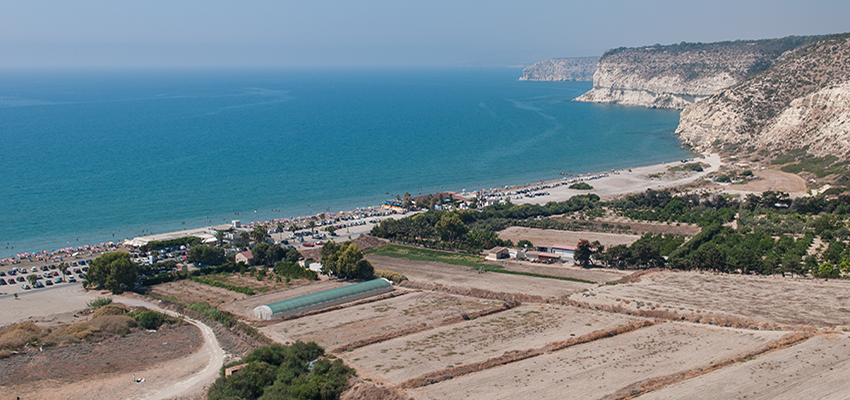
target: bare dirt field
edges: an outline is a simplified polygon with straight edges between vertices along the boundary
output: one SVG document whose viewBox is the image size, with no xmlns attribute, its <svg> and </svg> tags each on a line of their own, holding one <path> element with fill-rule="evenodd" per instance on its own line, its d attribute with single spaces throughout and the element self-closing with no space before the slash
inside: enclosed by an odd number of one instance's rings
<svg viewBox="0 0 850 400">
<path fill-rule="evenodd" d="M 798 175 L 789 173 L 774 169 L 765 169 L 763 170 L 753 171 L 756 177 L 763 178 L 750 181 L 743 185 L 731 184 L 720 184 L 714 183 L 713 186 L 720 188 L 726 192 L 739 194 L 750 193 L 761 193 L 768 190 L 786 192 L 790 194 L 794 197 L 804 194 L 807 190 L 806 181 Z"/>
<path fill-rule="evenodd" d="M 635 235 L 616 234 L 610 233 L 586 232 L 564 231 L 519 227 L 509 227 L 504 230 L 499 232 L 499 237 L 504 240 L 510 240 L 515 243 L 523 239 L 531 241 L 536 246 L 550 246 L 556 244 L 575 246 L 582 238 L 592 242 L 599 241 L 603 246 L 610 247 L 621 244 L 629 245 L 638 240 L 641 236 Z"/>
<path fill-rule="evenodd" d="M 501 305 L 502 301 L 488 300 L 430 292 L 416 292 L 397 297 L 363 305 L 300 318 L 265 327 L 260 330 L 277 342 L 282 343 L 298 340 L 307 341 L 314 341 L 328 350 L 362 339 L 424 324 L 433 324 L 445 318 L 458 316 L 466 312 L 481 310 Z"/>
<path fill-rule="evenodd" d="M 479 273 L 468 267 L 458 266 L 434 262 L 416 261 L 391 257 L 374 255 L 365 256 L 373 265 L 375 269 L 388 270 L 401 273 L 408 277 L 411 281 L 426 282 L 465 288 L 481 289 L 498 292 L 530 294 L 547 297 L 561 298 L 576 292 L 596 286 L 590 284 L 543 278 L 495 273 L 491 272 Z"/>
<path fill-rule="evenodd" d="M 681 225 L 653 222 L 639 222 L 620 217 L 615 219 L 609 218 L 603 218 L 592 220 L 570 218 L 565 216 L 552 216 L 551 219 L 568 223 L 573 222 L 581 222 L 586 223 L 601 224 L 605 223 L 622 227 L 624 230 L 627 226 L 630 231 L 641 233 L 664 234 L 669 234 L 691 236 L 698 234 L 701 230 L 698 226 L 689 224 Z"/>
<path fill-rule="evenodd" d="M 582 268 L 567 264 L 541 264 L 524 261 L 510 260 L 502 260 L 498 261 L 486 261 L 491 264 L 499 265 L 510 271 L 516 271 L 534 273 L 538 274 L 579 279 L 600 283 L 615 281 L 620 279 L 633 273 L 635 271 L 623 271 L 610 269 L 594 268 Z"/>
<path fill-rule="evenodd" d="M 17 300 L 10 296 L 0 298 L 0 306 L 2 310 L 0 314 L 0 327 L 14 323 L 26 321 L 34 322 L 46 327 L 55 324 L 69 323 L 75 321 L 74 314 L 86 308 L 86 304 L 95 299 L 100 292 L 87 292 L 78 284 L 67 284 L 62 286 L 55 286 L 46 290 L 32 291 L 21 294 Z"/>
<path fill-rule="evenodd" d="M 625 334 L 546 354 L 408 391 L 407 393 L 417 399 L 474 398 L 501 399 L 529 398 L 540 399 L 596 399 L 601 398 L 631 384 L 651 377 L 664 376 L 737 356 L 758 349 L 780 337 L 774 332 L 737 331 L 681 324 L 667 323 L 649 327 Z"/>
<path fill-rule="evenodd" d="M 793 325 L 811 325 L 819 327 L 826 327 L 850 325 L 850 283 L 839 280 L 826 281 L 820 280 L 793 280 L 789 278 L 748 276 L 691 272 L 670 272 L 654 273 L 644 276 L 640 282 L 595 288 L 585 293 L 573 295 L 572 299 L 593 304 L 618 304 L 627 308 L 635 308 L 643 303 L 644 309 L 652 307 L 674 311 L 680 314 L 697 313 L 716 313 L 759 321 Z M 630 304 L 623 304 L 626 299 Z"/>
<path fill-rule="evenodd" d="M 671 399 L 694 398 L 752 399 L 846 399 L 850 390 L 850 384 L 846 379 L 836 378 L 848 376 L 850 369 L 850 338 L 843 334 L 820 335 L 781 351 L 766 354 L 755 359 L 738 363 L 710 374 L 705 375 L 641 396 L 640 399 Z"/>
<path fill-rule="evenodd" d="M 622 315 L 581 310 L 569 307 L 540 304 L 526 304 L 514 309 L 451 325 L 394 339 L 342 354 L 347 364 L 355 367 L 361 377 L 367 377 L 377 381 L 398 384 L 408 379 L 453 366 L 477 362 L 501 355 L 508 351 L 542 347 L 549 343 L 587 334 L 597 330 L 604 330 L 628 323 L 631 319 Z"/>
<path fill-rule="evenodd" d="M 287 289 L 283 289 L 259 295 L 249 296 L 244 296 L 239 300 L 226 303 L 219 305 L 219 308 L 238 315 L 244 318 L 253 319 L 252 313 L 254 308 L 258 306 L 286 300 L 340 287 L 351 285 L 353 283 L 335 280 L 329 281 L 319 281 L 299 280 L 302 284 Z"/>
<path fill-rule="evenodd" d="M 205 302 L 214 305 L 218 305 L 222 303 L 227 303 L 244 298 L 249 296 L 244 294 L 188 280 L 180 280 L 161 284 L 153 286 L 151 290 L 152 294 L 156 295 L 176 298 L 179 302 L 188 304 L 198 302 Z"/>
</svg>

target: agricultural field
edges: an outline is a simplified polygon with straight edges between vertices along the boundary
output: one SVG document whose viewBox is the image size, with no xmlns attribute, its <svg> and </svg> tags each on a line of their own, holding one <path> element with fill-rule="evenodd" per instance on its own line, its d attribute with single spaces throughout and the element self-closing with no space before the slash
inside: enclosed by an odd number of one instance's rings
<svg viewBox="0 0 850 400">
<path fill-rule="evenodd" d="M 459 316 L 464 313 L 477 311 L 502 305 L 501 301 L 472 298 L 432 292 L 414 292 L 389 299 L 286 321 L 260 329 L 264 333 L 278 343 L 292 342 L 297 340 L 313 341 L 328 350 L 359 340 L 400 330 L 438 323 L 441 319 Z"/>
<path fill-rule="evenodd" d="M 614 393 L 632 384 L 649 378 L 665 376 L 747 354 L 763 347 L 780 338 L 780 333 L 741 331 L 677 323 L 663 323 L 628 333 L 575 346 L 426 386 L 407 390 L 408 394 L 417 399 L 471 398 L 510 399 L 528 397 L 539 399 L 598 399 Z"/>
<path fill-rule="evenodd" d="M 682 315 L 698 313 L 719 314 L 752 320 L 791 325 L 810 325 L 818 327 L 850 326 L 850 282 L 843 280 L 832 280 L 828 281 L 807 279 L 795 280 L 780 277 L 746 276 L 700 272 L 681 272 L 665 271 L 644 275 L 640 282 L 595 288 L 587 292 L 573 295 L 571 299 L 592 304 L 607 305 L 619 305 L 628 309 L 636 309 L 641 305 L 644 309 L 655 308 L 672 311 Z"/>
<path fill-rule="evenodd" d="M 639 398 L 656 400 L 665 399 L 698 398 L 698 393 L 709 394 L 713 398 L 738 399 L 846 399 L 850 390 L 850 385 L 845 378 L 850 372 L 850 338 L 844 334 L 827 334 L 820 335 L 781 351 L 770 353 L 749 361 L 737 363 L 730 367 L 646 394 Z"/>
<path fill-rule="evenodd" d="M 429 261 L 417 261 L 378 255 L 370 254 L 365 257 L 372 263 L 375 269 L 394 271 L 405 275 L 412 281 L 434 283 L 443 285 L 510 293 L 531 294 L 545 297 L 562 298 L 576 292 L 594 287 L 597 285 L 585 283 L 562 280 L 516 275 L 511 275 L 493 272 L 480 273 L 470 267 L 454 265 Z"/>
<path fill-rule="evenodd" d="M 252 296 L 243 296 L 238 300 L 219 305 L 219 308 L 248 319 L 253 319 L 253 309 L 258 306 L 286 300 L 323 291 L 350 285 L 353 283 L 341 281 L 312 281 L 304 279 L 293 280 L 287 288 Z"/>
<path fill-rule="evenodd" d="M 510 351 L 522 351 L 532 348 L 540 348 L 551 342 L 561 341 L 629 323 L 632 319 L 622 315 L 596 312 L 569 307 L 544 304 L 527 304 L 516 308 L 470 320 L 390 340 L 341 354 L 347 364 L 353 366 L 362 375 L 387 384 L 399 384 L 407 379 L 449 367 L 483 361 Z"/>
<path fill-rule="evenodd" d="M 189 304 L 197 302 L 205 302 L 213 305 L 217 305 L 230 302 L 244 298 L 249 296 L 244 294 L 188 280 L 181 280 L 152 286 L 151 294 L 171 300 L 176 300 L 177 303 Z"/>
<path fill-rule="evenodd" d="M 527 261 L 508 260 L 488 261 L 488 262 L 500 266 L 509 271 L 516 271 L 551 276 L 564 277 L 584 280 L 599 283 L 604 283 L 619 280 L 632 274 L 634 270 L 622 270 L 595 268 L 584 268 L 567 264 L 544 264 L 532 263 Z"/>
<path fill-rule="evenodd" d="M 515 243 L 522 239 L 529 240 L 536 246 L 550 246 L 556 244 L 570 245 L 575 246 L 582 238 L 591 241 L 598 241 L 604 246 L 609 247 L 622 244 L 629 245 L 641 238 L 637 235 L 607 233 L 591 232 L 565 231 L 520 227 L 509 227 L 499 232 L 499 237 L 504 240 L 510 240 Z"/>
</svg>

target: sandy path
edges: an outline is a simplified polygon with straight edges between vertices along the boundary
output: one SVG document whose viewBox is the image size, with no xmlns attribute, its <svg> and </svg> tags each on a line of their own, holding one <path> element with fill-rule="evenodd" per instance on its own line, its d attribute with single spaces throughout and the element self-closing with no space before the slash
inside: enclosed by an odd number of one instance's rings
<svg viewBox="0 0 850 400">
<path fill-rule="evenodd" d="M 850 382 L 843 378 L 850 374 L 850 341 L 844 333 L 818 336 L 783 350 L 764 355 L 743 363 L 737 363 L 709 374 L 657 391 L 642 395 L 640 399 L 744 399 L 846 399 L 850 390 Z"/>
<path fill-rule="evenodd" d="M 523 197 L 519 199 L 512 199 L 513 204 L 544 204 L 550 201 L 560 202 L 566 200 L 575 195 L 593 193 L 598 195 L 605 201 L 629 193 L 643 192 L 648 189 L 658 189 L 675 187 L 694 182 L 718 170 L 721 164 L 720 155 L 712 154 L 702 158 L 696 157 L 695 162 L 710 164 L 704 171 L 696 173 L 680 173 L 673 176 L 666 175 L 659 179 L 652 179 L 648 176 L 655 174 L 666 174 L 668 167 L 682 165 L 678 162 L 667 163 L 631 168 L 631 173 L 627 170 L 619 170 L 617 174 L 610 173 L 608 177 L 586 181 L 594 188 L 590 190 L 581 190 L 569 189 L 567 185 L 554 188 L 546 189 L 549 195 L 531 198 Z"/>
</svg>

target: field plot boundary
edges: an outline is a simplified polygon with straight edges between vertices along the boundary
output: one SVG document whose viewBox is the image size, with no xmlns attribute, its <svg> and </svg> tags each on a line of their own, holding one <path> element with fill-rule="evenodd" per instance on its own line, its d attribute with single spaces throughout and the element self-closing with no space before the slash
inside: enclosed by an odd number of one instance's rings
<svg viewBox="0 0 850 400">
<path fill-rule="evenodd" d="M 410 281 L 401 282 L 399 285 L 406 288 L 433 291 L 437 291 L 449 294 L 492 300 L 513 301 L 528 303 L 549 303 L 560 300 L 556 298 L 547 298 L 542 296 L 490 291 L 483 289 L 462 288 L 438 284 Z"/>
<path fill-rule="evenodd" d="M 531 349 L 513 352 L 479 362 L 456 367 L 439 370 L 405 381 L 397 386 L 403 389 L 413 389 L 430 385 L 473 373 L 524 360 L 544 354 L 561 350 L 578 345 L 623 334 L 656 325 L 656 321 L 645 320 L 626 325 L 622 325 L 611 329 L 592 333 L 564 341 L 552 342 L 538 349 Z"/>
<path fill-rule="evenodd" d="M 691 369 L 662 377 L 651 378 L 631 384 L 617 391 L 602 398 L 602 400 L 622 400 L 631 399 L 650 392 L 662 389 L 666 387 L 716 371 L 739 362 L 747 361 L 759 356 L 775 351 L 783 350 L 787 348 L 816 336 L 819 333 L 803 332 L 787 335 L 774 342 L 768 344 L 759 349 L 748 353 L 744 355 L 731 358 L 704 367 Z"/>
<path fill-rule="evenodd" d="M 507 301 L 503 305 L 474 312 L 464 313 L 458 316 L 445 318 L 434 324 L 429 325 L 424 323 L 416 326 L 391 332 L 383 335 L 378 335 L 355 341 L 336 348 L 329 352 L 337 354 L 385 341 L 413 334 L 427 330 L 458 323 L 462 321 L 485 316 L 515 308 L 522 304 L 515 301 Z"/>
</svg>

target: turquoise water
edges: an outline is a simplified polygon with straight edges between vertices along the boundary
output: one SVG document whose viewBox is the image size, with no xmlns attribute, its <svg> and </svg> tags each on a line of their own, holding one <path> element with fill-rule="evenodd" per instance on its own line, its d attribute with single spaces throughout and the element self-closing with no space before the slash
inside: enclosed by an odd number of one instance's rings
<svg viewBox="0 0 850 400">
<path fill-rule="evenodd" d="M 379 203 L 396 194 L 493 187 L 557 178 L 562 173 L 584 173 L 675 160 L 688 156 L 672 133 L 678 122 L 678 112 L 572 102 L 568 101 L 591 88 L 589 82 L 518 82 L 518 69 L 464 69 L 344 70 L 20 71 L 4 71 L 0 76 L 0 220 L 0 255 L 110 241 L 239 219 L 244 222 L 351 209 Z"/>
</svg>

